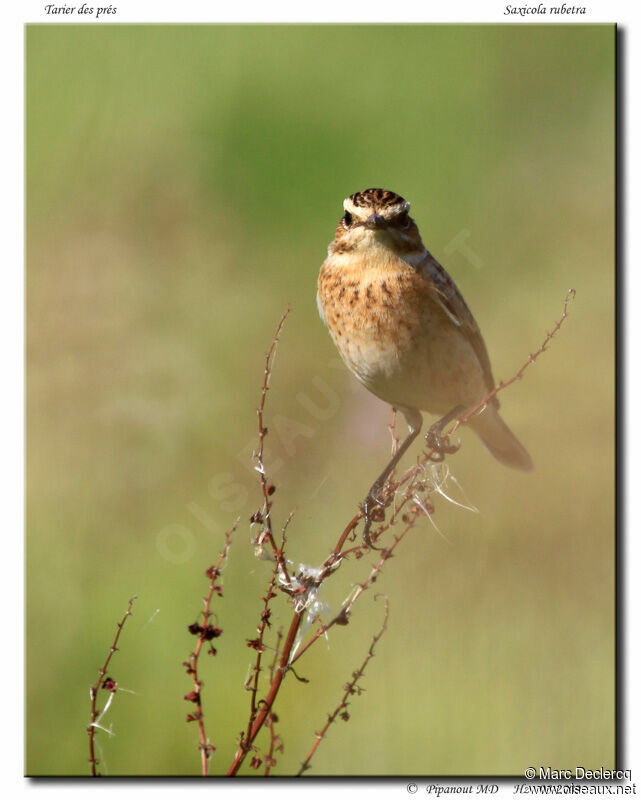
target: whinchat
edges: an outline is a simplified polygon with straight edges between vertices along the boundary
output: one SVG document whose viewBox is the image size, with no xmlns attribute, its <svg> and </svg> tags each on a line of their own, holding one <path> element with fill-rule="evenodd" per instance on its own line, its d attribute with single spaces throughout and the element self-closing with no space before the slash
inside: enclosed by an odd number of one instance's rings
<svg viewBox="0 0 641 800">
<path fill-rule="evenodd" d="M 492 391 L 495 385 L 487 350 L 478 325 L 451 277 L 425 247 L 414 220 L 409 216 L 410 203 L 392 191 L 373 188 L 353 194 L 344 201 L 344 211 L 319 274 L 317 300 L 320 313 L 345 364 L 366 388 L 404 414 L 410 432 L 371 489 L 365 502 L 366 542 L 368 537 L 370 513 L 390 473 L 421 430 L 422 410 L 441 417 L 426 436 L 430 447 L 441 454 L 458 449 L 440 436 L 445 425 L 465 411 L 475 407 Z M 498 414 L 499 402 L 495 395 L 482 413 L 469 418 L 469 424 L 493 456 L 505 466 L 527 471 L 534 468 L 530 456 Z"/>
</svg>

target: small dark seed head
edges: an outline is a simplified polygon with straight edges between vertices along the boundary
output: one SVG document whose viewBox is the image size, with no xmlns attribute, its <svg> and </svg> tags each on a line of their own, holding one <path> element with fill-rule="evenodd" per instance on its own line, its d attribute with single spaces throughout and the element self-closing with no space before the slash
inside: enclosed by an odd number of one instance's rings
<svg viewBox="0 0 641 800">
<path fill-rule="evenodd" d="M 223 633 L 222 629 L 212 625 L 207 625 L 206 629 L 204 629 L 204 636 L 205 640 L 210 640 L 218 637 Z"/>
</svg>

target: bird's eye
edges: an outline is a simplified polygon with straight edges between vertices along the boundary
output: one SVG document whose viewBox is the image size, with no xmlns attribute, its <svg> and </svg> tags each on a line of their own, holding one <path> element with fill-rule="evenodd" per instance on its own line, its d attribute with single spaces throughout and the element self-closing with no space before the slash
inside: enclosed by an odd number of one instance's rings
<svg viewBox="0 0 641 800">
<path fill-rule="evenodd" d="M 403 212 L 397 219 L 397 225 L 402 229 L 407 229 L 410 225 L 410 219 L 407 212 Z"/>
<path fill-rule="evenodd" d="M 343 218 L 345 224 L 348 228 L 351 225 L 352 221 L 352 215 L 348 212 L 346 211 Z"/>
</svg>

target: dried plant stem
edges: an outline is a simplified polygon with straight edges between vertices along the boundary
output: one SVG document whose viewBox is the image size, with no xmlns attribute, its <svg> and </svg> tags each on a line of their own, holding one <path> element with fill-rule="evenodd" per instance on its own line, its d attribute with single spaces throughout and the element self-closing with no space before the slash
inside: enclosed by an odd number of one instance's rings
<svg viewBox="0 0 641 800">
<path fill-rule="evenodd" d="M 256 737 L 263 725 L 267 716 L 271 709 L 276 698 L 286 671 L 289 665 L 290 656 L 303 615 L 303 610 L 294 613 L 285 641 L 279 662 L 274 674 L 267 697 L 261 704 L 249 734 L 241 744 L 231 765 L 228 770 L 227 775 L 232 776 L 236 775 Z"/>
<path fill-rule="evenodd" d="M 278 572 L 278 566 L 275 562 L 270 583 L 263 599 L 263 607 L 258 628 L 258 637 L 249 643 L 256 651 L 256 660 L 252 670 L 249 687 L 250 697 L 250 710 L 243 747 L 249 749 L 251 733 L 257 714 L 257 699 L 261 669 L 262 656 L 265 649 L 264 638 L 266 630 L 270 623 L 271 612 L 269 608 L 271 600 L 276 596 L 275 588 Z"/>
<path fill-rule="evenodd" d="M 275 672 L 276 666 L 278 662 L 278 658 L 280 653 L 280 648 L 283 636 L 282 628 L 278 629 L 276 641 L 274 648 L 274 653 L 272 661 L 270 665 L 269 670 L 270 682 L 273 681 Z"/>
<path fill-rule="evenodd" d="M 262 658 L 265 647 L 264 639 L 266 630 L 270 625 L 271 612 L 270 607 L 271 602 L 276 596 L 275 588 L 278 577 L 278 562 L 275 562 L 269 586 L 263 598 L 263 608 L 257 629 L 258 637 L 248 642 L 249 646 L 256 650 L 256 658 L 248 688 L 250 692 L 250 712 L 245 737 L 245 742 L 249 742 L 250 735 L 257 712 L 258 705 L 257 699 Z M 287 529 L 294 514 L 293 510 L 289 515 L 282 529 L 280 551 L 282 555 L 285 549 Z M 270 668 L 270 681 L 273 680 L 275 661 Z M 280 638 L 277 648 L 280 643 Z"/>
<path fill-rule="evenodd" d="M 87 729 L 89 738 L 89 744 L 91 771 L 93 777 L 98 777 L 97 766 L 98 762 L 95 756 L 95 733 L 96 729 L 95 725 L 100 713 L 97 707 L 97 697 L 111 660 L 114 654 L 117 650 L 117 646 L 122 630 L 127 619 L 132 613 L 132 608 L 133 604 L 137 598 L 134 595 L 129 601 L 127 609 L 122 619 L 117 625 L 116 633 L 108 655 L 102 667 L 99 672 L 97 682 L 90 688 L 91 708 L 91 722 Z M 110 691 L 116 691 L 115 683 L 114 686 Z"/>
<path fill-rule="evenodd" d="M 325 566 L 331 567 L 343 557 L 343 548 L 347 539 L 351 535 L 358 525 L 359 521 L 363 518 L 364 514 L 362 508 L 350 521 L 343 531 L 330 555 L 326 561 Z"/>
<path fill-rule="evenodd" d="M 208 624 L 212 614 L 211 603 L 215 593 L 221 595 L 222 591 L 218 580 L 223 565 L 227 558 L 231 544 L 232 536 L 238 524 L 238 519 L 234 524 L 225 534 L 225 542 L 216 564 L 208 568 L 206 574 L 210 581 L 208 593 L 203 599 L 204 606 L 201 615 L 203 624 L 190 626 L 190 630 L 198 633 L 198 640 L 194 649 L 184 664 L 193 681 L 193 691 L 185 695 L 185 699 L 194 703 L 195 711 L 187 717 L 187 722 L 196 721 L 199 729 L 199 748 L 201 755 L 201 774 L 206 777 L 208 773 L 208 761 L 215 748 L 209 741 L 206 734 L 202 704 L 202 689 L 203 683 L 198 672 L 198 664 L 203 644 L 220 634 L 220 630 Z"/>
<path fill-rule="evenodd" d="M 252 516 L 252 521 L 260 523 L 263 527 L 254 544 L 261 548 L 264 541 L 269 542 L 275 562 L 269 586 L 263 598 L 263 608 L 257 629 L 258 637 L 247 644 L 256 650 L 256 659 L 248 686 L 250 693 L 250 711 L 245 733 L 241 738 L 236 756 L 227 774 L 235 775 L 242 764 L 258 733 L 267 719 L 287 669 L 289 657 L 303 613 L 295 612 L 277 669 L 272 664 L 269 693 L 264 700 L 258 701 L 259 682 L 262 665 L 262 655 L 265 649 L 264 639 L 271 615 L 270 604 L 276 593 L 275 589 L 279 585 L 285 592 L 294 593 L 284 554 L 287 528 L 293 516 L 291 512 L 283 527 L 280 548 L 275 543 L 272 521 L 272 496 L 276 488 L 268 482 L 264 460 L 264 443 L 267 432 L 264 422 L 264 414 L 273 358 L 282 328 L 290 311 L 288 307 L 279 322 L 266 355 L 260 399 L 258 409 L 259 447 L 255 455 L 263 499 L 262 508 Z"/>
<path fill-rule="evenodd" d="M 311 760 L 330 727 L 339 715 L 346 721 L 350 719 L 347 710 L 349 698 L 356 693 L 360 693 L 358 682 L 362 677 L 369 662 L 375 656 L 375 646 L 386 631 L 389 614 L 389 600 L 385 596 L 385 612 L 383 621 L 378 633 L 374 635 L 367 654 L 362 664 L 352 675 L 352 680 L 345 685 L 345 691 L 340 701 L 332 713 L 328 715 L 327 721 L 321 730 L 316 733 L 314 741 L 298 773 L 299 777 L 309 769 Z M 378 594 L 375 599 L 379 598 Z"/>
<path fill-rule="evenodd" d="M 308 649 L 322 636 L 334 626 L 347 624 L 349 615 L 354 604 L 376 579 L 387 561 L 391 558 L 398 546 L 415 524 L 418 517 L 424 513 L 419 506 L 415 506 L 407 513 L 405 526 L 400 533 L 394 536 L 390 545 L 382 551 L 379 560 L 371 569 L 369 574 L 362 583 L 358 584 L 348 601 L 343 605 L 338 613 L 325 625 L 321 624 L 304 645 L 300 646 L 291 661 L 292 665 L 297 662 Z M 390 521 L 389 526 L 395 524 Z M 409 502 L 409 496 L 405 502 Z"/>
<path fill-rule="evenodd" d="M 369 550 L 364 543 L 346 548 L 347 541 L 352 540 L 364 515 L 362 507 L 346 525 L 320 570 L 301 570 L 292 581 L 286 567 L 284 535 L 280 548 L 275 543 L 271 519 L 273 486 L 268 483 L 263 459 L 265 435 L 264 412 L 272 361 L 281 328 L 288 313 L 289 308 L 280 321 L 265 360 L 265 370 L 258 413 L 259 447 L 256 455 L 263 497 L 263 508 L 251 519 L 262 524 L 263 528 L 256 541 L 259 546 L 268 542 L 275 560 L 274 571 L 263 609 L 258 639 L 254 641 L 258 655 L 252 679 L 250 717 L 236 754 L 227 774 L 236 776 L 263 725 L 270 728 L 270 746 L 266 775 L 271 765 L 275 741 L 273 727 L 272 709 L 286 673 L 319 638 L 335 625 L 347 625 L 353 605 L 378 578 L 383 568 L 421 516 L 431 517 L 434 509 L 428 499 L 432 491 L 439 490 L 435 477 L 425 470 L 432 462 L 433 451 L 423 452 L 414 465 L 388 483 L 372 540 L 378 540 L 402 519 L 403 527 L 392 539 L 362 582 L 358 584 L 333 619 L 327 625 L 321 624 L 294 653 L 294 646 L 307 607 L 323 582 L 338 569 L 343 559 L 350 555 L 361 557 Z M 258 701 L 258 684 L 266 623 L 263 617 L 269 618 L 269 603 L 277 586 L 291 596 L 299 595 L 277 665 L 270 670 L 270 684 L 265 700 Z M 575 293 L 571 289 L 566 296 L 562 316 L 540 346 L 510 380 L 501 382 L 476 406 L 451 424 L 450 434 L 481 410 L 495 395 L 522 377 L 525 371 L 546 349 L 567 316 L 568 305 Z M 387 613 L 381 632 L 375 637 L 363 666 L 354 675 L 354 681 L 347 685 L 346 693 L 325 727 L 319 734 L 301 770 L 306 768 L 327 728 L 344 709 L 350 692 L 355 690 L 356 682 L 373 654 L 373 648 L 387 625 Z M 390 428 L 393 449 L 398 446 L 394 419 Z M 393 500 L 394 508 L 386 522 L 384 513 Z"/>
<path fill-rule="evenodd" d="M 276 546 L 272 527 L 271 514 L 272 502 L 271 497 L 273 490 L 267 479 L 264 461 L 264 441 L 268 431 L 264 424 L 264 412 L 267 393 L 269 389 L 269 381 L 271 373 L 271 366 L 281 330 L 290 311 L 289 306 L 282 316 L 278 324 L 269 349 L 266 353 L 263 380 L 259 405 L 257 410 L 259 434 L 259 445 L 256 457 L 258 464 L 257 470 L 259 474 L 261 488 L 263 495 L 263 507 L 260 514 L 261 521 L 264 527 L 260 535 L 260 541 L 266 538 L 271 547 L 279 568 L 288 584 L 289 578 L 286 563 L 282 550 Z"/>
<path fill-rule="evenodd" d="M 270 735 L 270 742 L 268 752 L 265 759 L 265 764 L 264 777 L 270 776 L 272 766 L 276 764 L 274 753 L 277 748 L 282 750 L 282 745 L 279 744 L 279 738 L 275 732 L 275 725 L 277 718 L 273 711 L 267 716 L 265 723 Z M 270 682 L 273 682 L 276 667 L 280 651 L 280 647 L 283 636 L 282 629 L 278 629 L 276 643 L 274 649 L 274 654 L 269 668 Z"/>
<path fill-rule="evenodd" d="M 274 730 L 275 716 L 272 711 L 267 717 L 265 722 L 265 726 L 269 732 L 270 738 L 269 748 L 265 758 L 265 765 L 264 776 L 269 777 L 272 767 L 275 763 L 274 752 L 278 736 L 277 738 Z"/>
<path fill-rule="evenodd" d="M 477 414 L 482 412 L 490 401 L 501 391 L 522 378 L 527 368 L 533 364 L 543 353 L 547 351 L 550 343 L 560 329 L 568 315 L 568 308 L 569 304 L 576 296 L 576 289 L 569 289 L 565 297 L 564 302 L 563 311 L 560 317 L 556 322 L 552 330 L 547 333 L 541 345 L 535 352 L 530 354 L 528 358 L 518 371 L 507 381 L 501 380 L 493 390 L 479 403 L 457 419 L 454 423 L 449 432 L 450 435 L 456 431 L 459 426 L 466 423 L 472 417 Z"/>
<path fill-rule="evenodd" d="M 418 518 L 430 510 L 430 506 L 413 502 L 416 493 L 425 489 L 424 485 L 416 480 L 415 473 L 413 478 L 388 521 L 380 526 L 373 535 L 372 539 L 377 539 L 389 529 L 395 525 L 401 512 L 411 503 L 411 509 L 402 516 L 406 526 L 393 540 L 389 547 L 381 551 L 381 555 L 378 561 L 373 567 L 365 581 L 357 586 L 348 602 L 343 605 L 338 613 L 327 625 L 320 625 L 307 642 L 299 648 L 290 663 L 295 663 L 312 644 L 336 624 L 346 624 L 348 615 L 357 599 L 376 579 L 382 568 L 409 531 L 415 524 Z M 342 558 L 354 553 L 361 555 L 369 549 L 363 543 L 347 550 L 342 549 L 349 534 L 356 526 L 362 517 L 362 513 L 354 517 L 343 532 L 334 549 L 326 561 L 318 579 L 319 584 L 330 574 Z M 410 472 L 414 473 L 414 467 Z"/>
</svg>

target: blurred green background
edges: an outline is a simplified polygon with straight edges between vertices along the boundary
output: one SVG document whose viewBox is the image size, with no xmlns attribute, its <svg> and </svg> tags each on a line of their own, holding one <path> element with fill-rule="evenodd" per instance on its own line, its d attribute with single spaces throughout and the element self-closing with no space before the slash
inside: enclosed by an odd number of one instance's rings
<svg viewBox="0 0 641 800">
<path fill-rule="evenodd" d="M 205 719 L 216 750 L 211 772 L 225 771 L 245 722 L 249 698 L 243 688 L 269 566 L 252 556 L 248 519 L 261 500 L 251 459 L 264 354 L 286 304 L 293 306 L 277 353 L 267 416 L 277 526 L 295 508 L 288 555 L 295 563 L 320 564 L 388 456 L 390 410 L 357 385 L 340 363 L 315 308 L 315 282 L 346 195 L 372 185 L 393 189 L 408 198 L 426 244 L 453 274 L 483 330 L 497 379 L 511 376 L 559 317 L 567 288 L 578 290 L 569 319 L 548 353 L 502 396 L 503 415 L 532 453 L 537 471 L 523 476 L 498 466 L 469 431 L 449 466 L 480 515 L 439 500 L 434 518 L 447 541 L 425 520 L 388 565 L 376 587 L 391 597 L 391 622 L 345 723 L 338 722 L 318 749 L 311 774 L 521 774 L 527 766 L 614 767 L 614 40 L 613 26 L 51 26 L 26 27 L 27 209 L 27 773 L 88 775 L 89 691 L 131 594 L 140 596 L 108 674 L 136 694 L 119 693 L 105 720 L 117 736 L 98 735 L 105 773 L 127 775 L 198 774 L 197 730 L 185 723 L 190 685 L 181 665 L 195 642 L 186 629 L 196 616 L 224 530 L 240 515 L 221 598 L 214 605 L 222 629 L 217 659 L 203 658 Z M 297 664 L 309 685 L 287 679 L 276 708 L 285 747 L 275 774 L 294 773 L 378 628 L 384 611 L 371 592 L 355 608 L 350 626 L 335 629 Z M 323 598 L 334 610 L 369 567 L 369 559 L 345 567 L 326 585 Z M 290 619 L 285 599 L 278 599 L 273 629 Z"/>
</svg>

